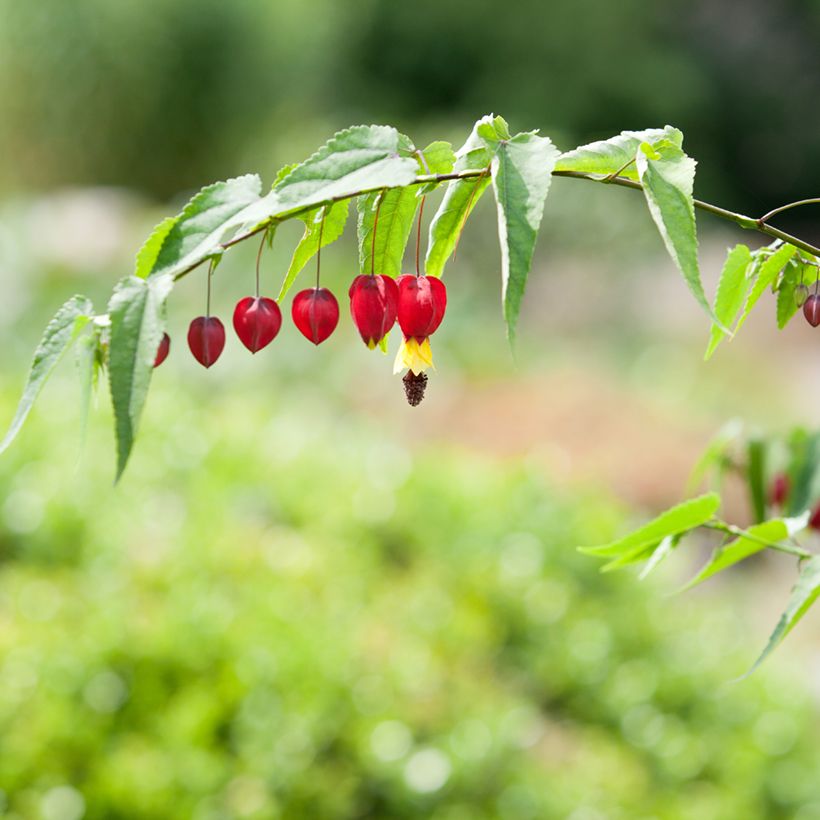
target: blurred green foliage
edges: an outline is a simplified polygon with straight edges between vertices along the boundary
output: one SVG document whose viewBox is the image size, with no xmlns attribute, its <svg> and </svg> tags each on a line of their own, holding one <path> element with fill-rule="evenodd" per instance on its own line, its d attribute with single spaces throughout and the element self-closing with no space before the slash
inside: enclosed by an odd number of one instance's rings
<svg viewBox="0 0 820 820">
<path fill-rule="evenodd" d="M 433 422 L 407 414 L 387 360 L 362 350 L 348 322 L 319 354 L 286 326 L 269 357 L 249 357 L 231 338 L 220 370 L 198 372 L 184 350 L 184 328 L 203 303 L 202 279 L 190 277 L 171 306 L 172 352 L 152 390 L 139 450 L 122 487 L 112 490 L 110 417 L 97 413 L 79 467 L 74 374 L 55 381 L 16 445 L 0 459 L 0 815 L 14 820 L 108 818 L 563 818 L 575 820 L 815 818 L 820 815 L 818 706 L 786 653 L 741 685 L 728 682 L 747 669 L 766 632 L 749 629 L 732 584 L 670 601 L 662 585 L 606 575 L 572 548 L 624 532 L 623 512 L 599 491 L 557 484 L 534 459 L 495 459 L 420 440 Z M 564 147 L 623 129 L 671 122 L 684 128 L 688 150 L 701 160 L 699 193 L 719 192 L 752 211 L 816 189 L 820 165 L 810 100 L 817 84 L 817 4 L 522 2 L 509 14 L 486 2 L 419 4 L 184 0 L 0 1 L 0 189 L 5 194 L 75 184 L 125 185 L 161 198 L 221 178 L 301 159 L 335 129 L 357 121 L 393 121 L 418 139 L 464 136 L 475 116 L 496 108 L 520 127 L 543 127 Z M 791 395 L 757 390 L 760 369 L 741 357 L 698 382 L 688 368 L 697 350 L 636 321 L 658 309 L 658 285 L 652 280 L 650 304 L 635 299 L 623 273 L 659 246 L 640 201 L 631 194 L 557 180 L 542 242 L 554 275 L 531 282 L 529 336 L 518 363 L 574 361 L 581 347 L 630 384 L 692 416 L 735 412 L 737 396 L 781 419 Z M 0 225 L 4 288 L 0 324 L 4 363 L 0 420 L 8 420 L 36 337 L 55 306 L 77 288 L 102 301 L 159 214 L 137 211 L 130 200 L 83 194 L 5 208 Z M 497 239 L 479 224 L 469 227 L 448 285 L 454 299 L 435 343 L 439 368 L 425 406 L 441 409 L 462 380 L 506 386 L 510 367 L 497 300 Z M 253 249 L 237 249 L 214 279 L 219 314 L 251 287 Z M 327 283 L 342 295 L 357 265 L 349 236 L 322 256 Z M 263 268 L 265 288 L 276 291 L 299 233 L 284 225 Z M 558 331 L 548 337 L 542 311 L 551 306 Z M 609 282 L 600 313 L 588 303 Z"/>
<path fill-rule="evenodd" d="M 440 447 L 430 448 L 350 408 L 331 388 L 313 389 L 317 358 L 292 380 L 286 401 L 275 386 L 210 390 L 210 373 L 178 380 L 173 357 L 157 375 L 140 451 L 123 486 L 110 489 L 110 441 L 98 418 L 77 474 L 70 473 L 78 451 L 72 411 L 73 385 L 58 379 L 20 442 L 0 462 L 0 782 L 7 817 L 20 818 L 559 818 L 809 818 L 819 808 L 817 710 L 785 666 L 776 664 L 742 685 L 728 682 L 751 658 L 750 637 L 727 597 L 669 599 L 627 577 L 604 576 L 573 547 L 606 539 L 622 524 L 617 508 L 592 492 L 557 487 L 533 464 L 500 461 Z M 5 393 L 1 415 L 10 416 L 11 402 Z"/>
<path fill-rule="evenodd" d="M 358 121 L 394 122 L 420 142 L 435 135 L 461 139 L 475 118 L 492 110 L 505 114 L 515 128 L 543 128 L 563 148 L 620 131 L 672 123 L 685 131 L 687 152 L 700 160 L 698 193 L 759 214 L 786 200 L 814 194 L 820 185 L 819 115 L 809 103 L 820 91 L 819 4 L 788 0 L 777 4 L 674 0 L 656 5 L 634 0 L 614 4 L 603 0 L 521 0 L 502 14 L 492 1 L 424 0 L 412 4 L 370 0 L 353 3 L 240 0 L 227 4 L 212 0 L 40 0 L 36 3 L 0 0 L 0 179 L 5 188 L 49 187 L 59 184 L 117 184 L 164 196 L 250 170 L 263 171 L 269 180 L 278 165 L 300 159 L 332 131 Z"/>
</svg>

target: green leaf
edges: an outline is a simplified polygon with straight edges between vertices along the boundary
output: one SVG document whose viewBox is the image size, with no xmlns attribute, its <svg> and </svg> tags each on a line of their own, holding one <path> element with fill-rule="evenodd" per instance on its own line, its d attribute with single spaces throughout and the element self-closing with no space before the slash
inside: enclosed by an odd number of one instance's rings
<svg viewBox="0 0 820 820">
<path fill-rule="evenodd" d="M 820 556 L 814 556 L 803 565 L 797 582 L 793 589 L 786 608 L 781 617 L 764 650 L 747 674 L 751 674 L 766 658 L 794 627 L 808 610 L 820 594 Z"/>
<path fill-rule="evenodd" d="M 416 212 L 420 201 L 415 191 L 409 188 L 390 189 L 382 193 L 376 192 L 358 198 L 357 204 L 358 212 L 357 228 L 359 251 L 359 272 L 368 275 L 371 271 L 371 254 L 373 273 L 396 277 L 402 273 L 402 261 Z M 379 214 L 374 249 L 373 245 L 373 230 L 377 207 Z M 377 205 L 381 195 L 381 206 Z"/>
<path fill-rule="evenodd" d="M 754 284 L 748 294 L 742 314 L 735 329 L 735 334 L 742 327 L 751 311 L 766 289 L 771 287 L 775 282 L 779 273 L 789 261 L 797 252 L 797 248 L 788 244 L 784 244 L 759 264 Z"/>
<path fill-rule="evenodd" d="M 743 430 L 743 423 L 738 419 L 733 419 L 726 423 L 711 440 L 693 468 L 687 483 L 687 492 L 692 492 L 700 485 L 709 470 L 718 465 L 722 465 L 730 448 L 740 436 Z"/>
<path fill-rule="evenodd" d="M 491 165 L 492 182 L 498 209 L 498 227 L 502 261 L 502 300 L 509 341 L 514 344 L 517 324 L 544 206 L 552 178 L 552 171 L 559 152 L 550 140 L 533 133 L 522 133 L 499 143 Z"/>
<path fill-rule="evenodd" d="M 604 545 L 578 548 L 581 552 L 604 557 L 618 557 L 634 555 L 658 544 L 666 537 L 682 534 L 711 520 L 720 506 L 720 497 L 715 493 L 708 493 L 674 506 L 643 526 L 622 538 Z"/>
<path fill-rule="evenodd" d="M 746 479 L 755 522 L 759 523 L 765 520 L 766 514 L 767 491 L 766 482 L 766 443 L 760 439 L 752 438 L 747 443 L 747 460 Z"/>
<path fill-rule="evenodd" d="M 166 217 L 155 227 L 136 255 L 134 275 L 141 278 L 146 278 L 151 272 L 155 265 L 160 252 L 170 232 L 176 224 L 180 217 L 180 215 Z"/>
<path fill-rule="evenodd" d="M 77 344 L 76 353 L 76 362 L 80 383 L 80 439 L 82 445 L 86 442 L 89 412 L 92 392 L 96 382 L 101 359 L 100 342 L 100 329 L 95 326 L 91 332 L 80 337 Z"/>
<path fill-rule="evenodd" d="M 490 164 L 498 145 L 498 136 L 492 115 L 487 115 L 476 122 L 468 138 L 456 154 L 453 170 L 459 172 L 471 170 L 482 171 L 479 176 L 460 180 L 455 180 L 448 185 L 441 203 L 429 226 L 428 247 L 425 262 L 426 275 L 442 277 L 446 262 L 455 251 L 461 233 L 470 214 L 491 181 Z"/>
<path fill-rule="evenodd" d="M 25 387 L 9 429 L 0 444 L 0 453 L 6 450 L 18 433 L 30 411 L 33 404 L 56 365 L 66 350 L 78 336 L 93 315 L 93 305 L 85 296 L 75 295 L 61 306 L 47 326 L 34 355 Z"/>
<path fill-rule="evenodd" d="M 644 579 L 664 560 L 672 553 L 682 537 L 682 535 L 677 535 L 665 537 L 652 552 L 646 564 L 639 575 L 640 581 Z"/>
<path fill-rule="evenodd" d="M 777 291 L 777 303 L 776 308 L 778 328 L 783 330 L 799 308 L 795 300 L 795 288 L 803 282 L 805 273 L 808 267 L 802 264 L 795 264 L 793 259 L 785 267 L 781 281 Z"/>
<path fill-rule="evenodd" d="M 278 302 L 284 298 L 298 275 L 307 263 L 317 252 L 319 248 L 319 235 L 321 231 L 321 246 L 325 247 L 338 239 L 343 233 L 349 210 L 349 200 L 341 200 L 328 208 L 325 217 L 324 227 L 321 228 L 321 216 L 323 208 L 312 209 L 300 218 L 305 224 L 305 231 L 293 254 L 289 268 L 277 298 Z"/>
<path fill-rule="evenodd" d="M 261 179 L 256 175 L 248 175 L 207 186 L 194 196 L 178 216 L 162 222 L 154 231 L 138 254 L 137 273 L 139 277 L 166 275 L 174 276 L 210 257 L 221 255 L 223 249 L 220 242 L 227 229 L 245 221 L 241 215 L 251 204 L 258 201 L 261 190 Z"/>
<path fill-rule="evenodd" d="M 745 245 L 739 244 L 729 251 L 720 276 L 714 303 L 714 313 L 720 323 L 712 325 L 709 343 L 704 357 L 707 361 L 712 355 L 717 347 L 727 334 L 722 328 L 731 328 L 742 306 L 748 287 L 747 274 L 752 262 L 751 250 Z"/>
<path fill-rule="evenodd" d="M 425 270 L 428 275 L 441 277 L 446 263 L 455 250 L 460 234 L 475 206 L 491 181 L 489 170 L 486 174 L 477 177 L 451 182 L 448 186 L 444 197 L 429 227 L 428 246 L 425 262 Z"/>
<path fill-rule="evenodd" d="M 456 156 L 450 143 L 445 141 L 434 141 L 421 151 L 424 157 L 425 163 L 421 163 L 423 173 L 436 174 L 446 174 L 452 172 L 456 160 Z"/>
<path fill-rule="evenodd" d="M 115 419 L 115 429 L 117 444 L 117 461 L 116 480 L 121 477 L 131 452 L 149 387 L 156 352 L 165 328 L 165 304 L 173 286 L 173 277 L 169 274 L 155 275 L 146 280 L 129 276 L 118 283 L 109 304 L 110 327 L 109 366 L 109 380 Z"/>
<path fill-rule="evenodd" d="M 559 172 L 570 172 L 608 176 L 620 171 L 619 175 L 634 180 L 638 179 L 638 173 L 635 161 L 639 146 L 644 143 L 654 146 L 662 142 L 667 141 L 680 148 L 682 144 L 683 136 L 679 130 L 670 126 L 660 129 L 650 129 L 642 131 L 624 131 L 620 134 L 607 140 L 597 141 L 564 153 L 557 160 L 555 170 Z"/>
<path fill-rule="evenodd" d="M 770 543 L 778 544 L 806 528 L 809 516 L 808 512 L 796 518 L 774 519 L 753 525 L 723 546 L 716 549 L 709 561 L 694 578 L 681 589 L 687 590 L 701 583 L 721 571 L 767 548 Z"/>
<path fill-rule="evenodd" d="M 416 213 L 421 201 L 420 194 L 436 187 L 438 183 L 431 183 L 418 190 L 417 186 L 384 190 L 359 197 L 357 202 L 358 216 L 359 268 L 361 274 L 371 273 L 372 260 L 374 273 L 397 277 L 402 273 L 402 262 Z M 424 162 L 419 159 L 419 173 L 426 174 L 447 173 L 453 168 L 455 156 L 449 143 L 435 142 L 422 151 Z M 373 248 L 373 229 L 378 201 L 381 196 L 375 246 Z"/>
<path fill-rule="evenodd" d="M 401 135 L 392 127 L 371 125 L 353 127 L 337 133 L 311 157 L 292 170 L 273 190 L 282 212 L 324 203 L 334 198 L 348 196 L 360 191 L 407 185 L 413 182 L 418 172 L 417 159 L 400 155 Z"/>
<path fill-rule="evenodd" d="M 664 150 L 661 154 L 648 143 L 643 142 L 638 151 L 636 159 L 638 173 L 650 212 L 670 255 L 677 265 L 692 293 L 707 313 L 718 325 L 722 325 L 715 316 L 706 298 L 700 277 L 695 215 L 693 200 L 693 190 L 696 162 L 679 150 Z"/>
<path fill-rule="evenodd" d="M 790 443 L 792 450 L 792 458 L 788 470 L 791 486 L 788 493 L 787 504 L 787 510 L 790 515 L 795 515 L 809 508 L 812 499 L 815 480 L 820 462 L 820 433 L 807 434 L 802 431 L 796 431 Z"/>
<path fill-rule="evenodd" d="M 419 173 L 428 174 L 450 174 L 454 169 L 456 156 L 449 142 L 441 141 L 435 141 L 423 149 L 424 163 L 420 162 L 421 169 Z M 430 193 L 443 183 L 431 182 L 420 187 L 419 195 Z"/>
</svg>

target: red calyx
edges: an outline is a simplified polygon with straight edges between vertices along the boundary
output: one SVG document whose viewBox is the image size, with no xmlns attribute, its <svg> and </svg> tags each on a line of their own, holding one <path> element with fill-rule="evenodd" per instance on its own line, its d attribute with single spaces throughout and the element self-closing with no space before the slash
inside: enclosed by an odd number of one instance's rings
<svg viewBox="0 0 820 820">
<path fill-rule="evenodd" d="M 405 338 L 415 337 L 419 343 L 432 334 L 439 326 L 444 316 L 447 300 L 446 289 L 442 281 L 437 277 L 417 276 L 410 274 L 404 274 L 397 278 L 398 295 L 397 318 Z"/>
<path fill-rule="evenodd" d="M 168 334 L 164 333 L 158 347 L 154 363 L 154 368 L 159 367 L 164 362 L 168 355 L 170 350 L 170 338 Z"/>
<path fill-rule="evenodd" d="M 820 295 L 815 294 L 807 297 L 803 305 L 803 312 L 806 319 L 814 328 L 820 325 Z"/>
<path fill-rule="evenodd" d="M 808 523 L 808 527 L 815 530 L 820 530 L 820 502 L 818 502 L 813 509 Z"/>
<path fill-rule="evenodd" d="M 237 303 L 233 316 L 233 325 L 237 335 L 245 347 L 253 353 L 257 352 L 267 346 L 276 336 L 281 328 L 282 318 L 280 308 L 274 300 L 263 297 L 245 297 Z"/>
<path fill-rule="evenodd" d="M 309 340 L 318 345 L 330 336 L 337 326 L 339 315 L 339 306 L 335 297 L 327 288 L 311 288 L 298 292 L 292 301 L 292 316 L 294 323 L 301 333 Z"/>
<path fill-rule="evenodd" d="M 225 343 L 225 330 L 221 321 L 215 317 L 199 316 L 190 323 L 187 340 L 190 350 L 199 363 L 208 368 L 214 364 L 222 353 Z"/>
<path fill-rule="evenodd" d="M 351 316 L 364 342 L 372 349 L 389 333 L 395 322 L 397 316 L 398 288 L 395 281 L 390 277 L 381 275 L 360 275 L 354 278 L 349 291 Z"/>
<path fill-rule="evenodd" d="M 790 483 L 788 475 L 782 472 L 775 475 L 772 481 L 770 489 L 770 502 L 772 506 L 782 507 L 787 499 L 790 487 Z"/>
</svg>

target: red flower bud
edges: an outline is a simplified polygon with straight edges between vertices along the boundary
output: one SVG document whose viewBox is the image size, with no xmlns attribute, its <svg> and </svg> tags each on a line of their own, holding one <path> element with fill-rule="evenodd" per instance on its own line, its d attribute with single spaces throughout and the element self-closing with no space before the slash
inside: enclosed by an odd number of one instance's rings
<svg viewBox="0 0 820 820">
<path fill-rule="evenodd" d="M 820 295 L 810 295 L 805 301 L 803 305 L 803 312 L 806 319 L 814 328 L 820 325 Z"/>
<path fill-rule="evenodd" d="M 168 334 L 164 333 L 158 347 L 154 363 L 154 368 L 159 367 L 164 362 L 168 355 L 170 350 L 170 338 Z"/>
<path fill-rule="evenodd" d="M 770 489 L 770 502 L 772 506 L 782 507 L 787 499 L 790 487 L 790 482 L 787 474 L 782 472 L 775 475 L 772 481 Z"/>
<path fill-rule="evenodd" d="M 390 277 L 381 275 L 358 275 L 353 281 L 349 291 L 351 316 L 364 342 L 372 349 L 387 335 L 395 323 L 397 314 L 398 288 L 395 281 Z"/>
<path fill-rule="evenodd" d="M 417 276 L 410 274 L 404 274 L 397 278 L 398 294 L 397 318 L 406 339 L 414 338 L 420 343 L 438 328 L 444 316 L 447 300 L 445 284 L 437 277 Z"/>
<path fill-rule="evenodd" d="M 820 530 L 820 502 L 818 502 L 813 509 L 808 523 L 808 527 L 815 530 Z"/>
<path fill-rule="evenodd" d="M 199 363 L 208 368 L 214 364 L 222 353 L 225 343 L 225 330 L 221 321 L 215 317 L 199 316 L 191 322 L 188 333 L 188 344 L 192 353 Z"/>
<path fill-rule="evenodd" d="M 245 297 L 237 303 L 233 316 L 233 325 L 238 337 L 253 354 L 269 344 L 276 336 L 280 329 L 282 320 L 280 308 L 274 300 L 268 298 L 250 297 Z"/>
<path fill-rule="evenodd" d="M 339 310 L 338 303 L 334 295 L 325 288 L 311 288 L 298 292 L 292 301 L 292 317 L 296 326 L 305 337 L 317 345 L 329 337 L 336 327 L 339 317 Z"/>
</svg>

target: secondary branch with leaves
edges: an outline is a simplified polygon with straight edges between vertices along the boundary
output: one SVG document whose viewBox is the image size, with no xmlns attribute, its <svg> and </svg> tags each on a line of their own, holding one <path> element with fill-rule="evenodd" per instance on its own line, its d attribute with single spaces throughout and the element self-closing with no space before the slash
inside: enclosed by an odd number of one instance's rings
<svg viewBox="0 0 820 820">
<path fill-rule="evenodd" d="M 684 153 L 682 132 L 672 127 L 631 131 L 561 153 L 548 138 L 534 131 L 512 134 L 502 117 L 488 115 L 478 120 L 461 148 L 454 152 L 450 144 L 439 140 L 421 150 L 391 126 L 358 126 L 339 132 L 304 162 L 281 169 L 267 194 L 258 175 L 247 175 L 204 187 L 180 212 L 159 223 L 138 252 L 134 272 L 117 282 L 105 312 L 97 312 L 89 300 L 77 295 L 64 304 L 50 322 L 37 349 L 24 392 L 0 451 L 5 450 L 19 431 L 43 385 L 66 350 L 76 342 L 81 366 L 84 409 L 99 373 L 107 373 L 114 414 L 119 479 L 132 452 L 160 344 L 165 340 L 167 305 L 176 281 L 207 265 L 208 281 L 225 253 L 238 244 L 261 234 L 271 240 L 278 224 L 295 218 L 305 225 L 276 301 L 281 303 L 309 260 L 344 233 L 351 201 L 356 201 L 360 272 L 392 281 L 399 277 L 412 226 L 424 198 L 441 188 L 445 191 L 429 227 L 423 277 L 440 278 L 471 213 L 487 188 L 492 186 L 497 207 L 503 313 L 511 346 L 515 343 L 517 324 L 546 198 L 555 175 L 641 190 L 665 245 L 693 295 L 712 321 L 706 357 L 740 328 L 767 288 L 777 293 L 777 323 L 783 328 L 804 301 L 808 321 L 820 323 L 820 296 L 809 297 L 806 282 L 817 282 L 820 249 L 771 225 L 769 221 L 789 208 L 818 203 L 817 198 L 784 205 L 757 219 L 694 198 L 695 161 Z M 713 520 L 714 509 L 702 522 L 668 532 L 655 522 L 651 540 L 644 535 L 598 548 L 595 553 L 611 557 L 608 568 L 641 560 L 652 566 L 672 551 L 688 529 L 711 525 L 736 536 L 743 548 L 724 546 L 722 561 L 749 548 L 781 548 L 805 512 L 762 532 L 735 533 L 727 523 Z M 728 252 L 713 305 L 707 300 L 700 277 L 695 213 L 698 209 L 774 239 L 770 245 L 754 250 L 740 244 Z M 685 524 L 690 510 L 711 507 L 712 496 L 666 514 Z M 426 338 L 418 339 L 409 361 L 427 363 Z M 268 309 L 279 316 L 279 305 L 268 299 Z M 445 293 L 439 286 L 424 292 Z M 387 335 L 377 341 L 386 348 Z M 309 312 L 311 327 L 318 320 Z"/>
</svg>

